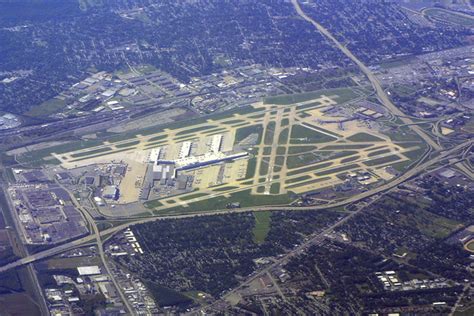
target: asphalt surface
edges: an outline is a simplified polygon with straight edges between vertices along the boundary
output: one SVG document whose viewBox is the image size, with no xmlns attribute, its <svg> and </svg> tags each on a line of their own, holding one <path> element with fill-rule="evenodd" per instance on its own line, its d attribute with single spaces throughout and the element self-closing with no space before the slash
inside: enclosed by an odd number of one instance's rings
<svg viewBox="0 0 474 316">
<path fill-rule="evenodd" d="M 93 233 L 90 235 L 56 247 L 27 256 L 19 260 L 0 267 L 0 273 L 38 261 L 80 246 L 93 242 L 97 243 L 101 259 L 128 310 L 133 311 L 109 269 L 103 249 L 102 237 L 110 235 L 125 229 L 131 225 L 166 219 L 180 219 L 200 216 L 239 213 L 251 211 L 284 210 L 288 211 L 297 210 L 311 210 L 326 209 L 341 206 L 360 201 L 389 190 L 417 175 L 468 146 L 472 146 L 473 140 L 465 142 L 449 150 L 443 151 L 440 145 L 432 139 L 417 125 L 413 125 L 413 121 L 405 116 L 392 102 L 375 75 L 325 28 L 304 13 L 297 0 L 290 0 L 298 14 L 305 20 L 312 24 L 316 29 L 330 40 L 349 58 L 354 62 L 367 77 L 376 92 L 379 101 L 413 131 L 418 135 L 433 149 L 440 152 L 440 156 L 418 165 L 391 182 L 371 190 L 362 193 L 345 200 L 330 204 L 305 207 L 268 207 L 246 208 L 230 210 L 221 210 L 196 214 L 191 214 L 162 217 L 150 217 L 132 221 L 100 232 L 94 220 L 88 212 L 79 207 L 82 211 L 91 228 Z M 342 219 L 284 257 L 276 263 L 263 270 L 231 292 L 232 293 L 251 282 L 257 277 L 267 272 L 281 262 L 297 254 L 310 245 L 319 244 L 325 239 L 325 235 L 350 219 L 364 209 L 363 207 Z M 368 203 L 373 203 L 376 199 Z"/>
<path fill-rule="evenodd" d="M 380 102 L 395 115 L 405 124 L 413 124 L 414 122 L 409 118 L 405 116 L 405 114 L 394 105 L 376 77 L 369 68 L 352 53 L 347 47 L 342 44 L 324 27 L 315 21 L 304 12 L 300 6 L 298 0 L 290 0 L 298 14 L 305 20 L 310 23 L 322 34 L 335 44 L 336 47 L 356 64 L 359 68 L 367 77 L 375 91 Z M 442 148 L 432 139 L 417 125 L 409 125 L 409 128 L 422 138 L 426 143 L 436 150 L 441 150 Z"/>
<path fill-rule="evenodd" d="M 95 240 L 98 247 L 98 252 L 104 267 L 112 282 L 116 288 L 124 304 L 128 311 L 132 314 L 134 310 L 125 296 L 122 289 L 116 280 L 113 273 L 112 273 L 108 264 L 107 259 L 104 252 L 102 238 L 96 223 L 93 218 L 87 210 L 85 210 L 83 206 L 79 204 L 74 196 L 67 188 L 57 181 L 56 181 L 58 185 L 64 189 L 69 194 L 70 198 L 74 205 L 82 214 L 86 220 L 88 224 L 89 228 L 92 232 L 92 236 Z"/>
<path fill-rule="evenodd" d="M 148 217 L 136 220 L 132 220 L 128 223 L 123 224 L 98 232 L 93 234 L 53 248 L 33 254 L 11 263 L 0 267 L 0 273 L 30 263 L 76 248 L 82 245 L 97 241 L 97 236 L 103 237 L 118 232 L 127 228 L 132 225 L 145 223 L 158 220 L 190 218 L 200 216 L 240 213 L 251 211 L 285 211 L 308 210 L 316 210 L 327 209 L 345 205 L 360 201 L 395 187 L 415 176 L 425 171 L 430 167 L 434 165 L 467 147 L 473 145 L 474 140 L 469 140 L 448 150 L 440 152 L 438 156 L 413 168 L 394 180 L 381 186 L 357 195 L 345 200 L 330 204 L 303 207 L 275 206 L 236 209 L 230 210 L 219 210 L 199 213 L 197 214 L 190 214 L 162 217 Z"/>
</svg>

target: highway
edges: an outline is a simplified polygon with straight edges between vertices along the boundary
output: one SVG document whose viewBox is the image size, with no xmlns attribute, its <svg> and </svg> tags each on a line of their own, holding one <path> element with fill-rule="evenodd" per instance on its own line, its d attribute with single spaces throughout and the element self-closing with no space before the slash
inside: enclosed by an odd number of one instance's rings
<svg viewBox="0 0 474 316">
<path fill-rule="evenodd" d="M 121 298 L 125 306 L 129 313 L 133 315 L 134 310 L 125 296 L 122 289 L 116 280 L 108 265 L 107 259 L 104 252 L 102 239 L 98 228 L 93 218 L 87 210 L 85 210 L 83 206 L 79 204 L 73 194 L 64 186 L 58 181 L 55 182 L 68 193 L 70 198 L 74 205 L 82 214 L 86 220 L 88 224 L 89 228 L 93 233 L 89 236 L 94 238 L 98 248 L 98 252 L 101 259 L 103 265 L 105 269 Z"/>
<path fill-rule="evenodd" d="M 368 195 L 373 197 L 366 205 L 359 206 L 357 210 L 349 214 L 307 241 L 291 251 L 281 258 L 274 262 L 270 265 L 247 279 L 238 286 L 225 294 L 221 299 L 203 308 L 203 312 L 211 312 L 213 307 L 219 304 L 223 300 L 230 297 L 239 291 L 250 285 L 252 282 L 266 274 L 270 274 L 271 270 L 283 264 L 293 257 L 303 252 L 311 246 L 322 244 L 327 237 L 327 235 L 333 232 L 338 227 L 346 223 L 355 216 L 367 209 L 367 207 L 379 200 L 384 194 L 395 187 L 392 182 L 379 190 L 375 190 Z M 473 141 L 469 141 L 441 154 L 442 155 L 432 160 L 418 166 L 410 171 L 417 169 L 408 175 L 408 173 L 397 179 L 397 185 L 404 181 L 405 181 L 417 174 L 427 170 L 429 167 L 452 154 L 466 147 L 466 151 L 463 155 L 462 159 L 466 159 L 466 154 L 470 151 Z M 378 193 L 383 193 L 377 196 L 373 195 Z"/>
<path fill-rule="evenodd" d="M 59 183 L 69 194 L 76 208 L 80 210 L 88 224 L 91 234 L 73 241 L 30 255 L 25 254 L 25 257 L 6 265 L 0 267 L 0 273 L 16 268 L 26 266 L 30 275 L 35 275 L 34 267 L 30 264 L 87 244 L 97 243 L 98 253 L 104 267 L 119 294 L 129 313 L 133 315 L 134 310 L 125 296 L 122 289 L 116 280 L 108 264 L 103 245 L 103 238 L 123 230 L 132 225 L 145 223 L 159 220 L 192 218 L 198 216 L 218 215 L 240 213 L 252 211 L 279 211 L 320 210 L 343 206 L 353 203 L 372 198 L 367 204 L 360 205 L 356 211 L 352 212 L 303 244 L 290 252 L 274 263 L 262 270 L 245 281 L 224 296 L 224 299 L 230 295 L 237 292 L 255 280 L 292 257 L 301 253 L 311 246 L 321 244 L 332 231 L 366 209 L 366 207 L 375 202 L 385 193 L 395 188 L 402 183 L 426 171 L 447 158 L 455 158 L 464 149 L 463 160 L 467 157 L 467 152 L 473 144 L 474 140 L 467 141 L 448 150 L 443 150 L 439 143 L 435 142 L 425 131 L 408 117 L 391 101 L 389 96 L 383 88 L 377 78 L 367 66 L 361 61 L 345 46 L 336 39 L 329 31 L 306 14 L 301 7 L 298 0 L 290 0 L 299 16 L 314 26 L 317 30 L 331 41 L 342 52 L 355 63 L 368 79 L 376 93 L 378 99 L 389 111 L 395 115 L 407 126 L 427 143 L 431 148 L 440 153 L 437 157 L 419 164 L 399 177 L 390 182 L 347 199 L 328 204 L 303 207 L 274 206 L 252 207 L 228 210 L 228 209 L 204 212 L 163 217 L 155 216 L 144 217 L 101 231 L 100 232 L 94 219 L 87 210 L 82 207 L 71 193 Z M 455 164 L 473 179 L 474 175 L 464 163 L 460 160 L 449 164 Z M 277 146 L 275 140 L 272 149 L 272 159 Z M 35 283 L 41 293 L 37 279 Z M 275 133 L 274 140 L 278 137 L 279 133 Z M 271 170 L 268 176 L 271 180 Z M 276 131 L 280 128 L 278 123 Z M 269 190 L 268 184 L 265 191 Z M 53 122 L 49 124 L 61 124 Z"/>
<path fill-rule="evenodd" d="M 338 221 L 315 236 L 314 236 L 302 244 L 286 254 L 265 268 L 261 270 L 247 279 L 238 286 L 225 294 L 220 300 L 225 300 L 245 287 L 250 285 L 253 281 L 259 278 L 268 273 L 271 277 L 270 271 L 275 268 L 283 264 L 293 257 L 304 252 L 304 251 L 312 246 L 319 245 L 323 243 L 327 237 L 327 235 L 332 233 L 336 228 L 346 223 L 355 216 L 364 210 L 369 206 L 377 201 L 381 196 L 379 196 L 371 200 L 367 205 L 361 206 L 355 211 L 344 217 Z M 216 305 L 219 304 L 219 300 L 204 308 L 205 312 L 210 312 L 211 308 Z M 276 282 L 273 283 L 277 286 Z"/>
<path fill-rule="evenodd" d="M 405 116 L 405 114 L 394 105 L 376 77 L 368 67 L 354 55 L 347 47 L 342 44 L 324 27 L 315 21 L 304 12 L 299 4 L 298 0 L 291 0 L 292 3 L 298 15 L 311 24 L 322 34 L 335 44 L 336 47 L 356 64 L 369 80 L 376 93 L 379 100 L 385 107 L 400 119 L 403 123 L 408 125 L 410 129 L 418 135 L 429 145 L 436 150 L 441 150 L 442 148 L 417 125 L 410 125 L 414 123 L 410 118 Z"/>
<path fill-rule="evenodd" d="M 38 279 L 38 275 L 34 266 L 35 265 L 26 265 L 24 271 L 24 272 L 19 271 L 19 277 L 22 273 L 29 281 L 24 284 L 25 289 L 31 296 L 37 300 L 36 304 L 38 307 L 42 315 L 48 315 L 48 309 L 45 297 Z M 12 248 L 17 249 L 13 251 L 18 256 L 24 257 L 29 255 L 29 251 L 24 242 L 23 235 L 24 230 L 22 230 L 21 225 L 17 220 L 15 214 L 11 214 L 11 221 L 15 229 L 9 229 L 14 236 L 13 239 L 18 238 L 18 242 L 14 242 L 11 239 Z M 3 183 L 0 178 L 0 194 L 2 194 L 5 200 L 6 206 L 4 209 L 0 204 L 0 212 L 9 212 L 9 209 L 15 210 L 12 204 L 8 194 L 6 190 L 2 190 Z"/>
<path fill-rule="evenodd" d="M 236 213 L 241 213 L 251 211 L 266 211 L 270 210 L 275 211 L 316 210 L 327 209 L 340 206 L 344 206 L 351 203 L 357 202 L 375 195 L 393 188 L 419 174 L 424 172 L 444 159 L 449 157 L 454 154 L 458 155 L 458 152 L 473 145 L 474 140 L 469 140 L 449 150 L 443 151 L 435 158 L 418 165 L 399 177 L 388 183 L 345 200 L 330 204 L 303 207 L 273 206 L 251 208 L 245 208 L 229 210 L 220 210 L 204 212 L 196 214 L 187 214 L 163 217 L 147 217 L 136 220 L 132 220 L 128 223 L 122 224 L 99 232 L 95 230 L 93 234 L 62 245 L 30 255 L 9 264 L 0 267 L 0 273 L 30 263 L 53 256 L 91 242 L 95 242 L 98 238 L 113 234 L 125 229 L 131 225 L 145 223 L 158 220 L 191 218 L 196 216 L 217 215 Z M 453 164 L 460 161 L 454 161 Z"/>
<path fill-rule="evenodd" d="M 367 77 L 375 91 L 380 102 L 426 142 L 432 148 L 441 153 L 435 158 L 418 165 L 396 179 L 386 184 L 344 200 L 329 204 L 304 207 L 273 206 L 212 211 L 195 214 L 187 214 L 163 217 L 150 216 L 139 219 L 104 230 L 100 233 L 94 220 L 89 213 L 81 207 L 73 197 L 74 202 L 84 215 L 91 229 L 91 235 L 76 240 L 23 258 L 9 264 L 0 267 L 0 273 L 35 262 L 90 243 L 97 243 L 99 254 L 104 266 L 111 278 L 128 310 L 133 313 L 133 309 L 110 271 L 104 251 L 102 237 L 111 235 L 125 229 L 131 225 L 166 219 L 181 219 L 199 216 L 216 215 L 254 211 L 282 210 L 286 211 L 301 210 L 317 210 L 343 206 L 369 198 L 392 189 L 415 176 L 426 171 L 430 167 L 468 147 L 473 146 L 473 140 L 467 141 L 449 150 L 443 151 L 441 147 L 418 126 L 414 124 L 412 120 L 404 115 L 392 102 L 378 80 L 373 73 L 326 29 L 304 13 L 297 0 L 290 0 L 299 15 L 314 26 L 320 32 L 330 40 L 348 57 L 354 62 Z M 366 207 L 361 207 L 356 211 L 350 214 L 283 258 L 286 259 L 298 253 L 308 246 L 320 243 L 325 239 L 324 235 L 334 230 L 337 226 L 342 225 Z M 248 283 L 263 272 L 259 272 L 256 276 L 242 284 L 237 290 Z M 268 271 L 274 264 L 263 271 Z M 374 199 L 369 204 L 377 200 Z"/>
</svg>

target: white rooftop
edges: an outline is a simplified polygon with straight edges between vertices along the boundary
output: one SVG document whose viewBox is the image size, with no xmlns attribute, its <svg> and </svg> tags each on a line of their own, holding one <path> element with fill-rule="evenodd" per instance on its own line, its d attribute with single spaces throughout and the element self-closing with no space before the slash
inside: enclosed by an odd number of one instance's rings
<svg viewBox="0 0 474 316">
<path fill-rule="evenodd" d="M 77 268 L 79 275 L 84 276 L 101 274 L 101 272 L 99 266 L 83 266 Z"/>
</svg>

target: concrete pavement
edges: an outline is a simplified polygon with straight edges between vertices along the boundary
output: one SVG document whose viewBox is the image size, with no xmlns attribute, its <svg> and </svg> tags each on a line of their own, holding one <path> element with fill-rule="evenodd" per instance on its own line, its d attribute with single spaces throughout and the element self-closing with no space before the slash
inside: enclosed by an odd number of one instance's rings
<svg viewBox="0 0 474 316">
<path fill-rule="evenodd" d="M 298 0 L 290 0 L 298 14 L 305 20 L 310 23 L 322 34 L 335 44 L 336 47 L 356 64 L 359 68 L 367 77 L 375 91 L 380 102 L 395 115 L 399 117 L 404 124 L 413 124 L 414 122 L 409 118 L 405 116 L 405 114 L 394 105 L 376 77 L 367 66 L 354 55 L 347 47 L 342 44 L 324 27 L 310 17 L 304 12 L 299 4 Z M 418 135 L 435 150 L 441 150 L 442 148 L 417 125 L 409 125 L 409 128 Z"/>
<path fill-rule="evenodd" d="M 425 171 L 430 167 L 451 156 L 461 150 L 474 144 L 474 140 L 469 140 L 449 150 L 441 152 L 439 156 L 415 167 L 396 179 L 384 185 L 362 193 L 345 200 L 330 204 L 304 207 L 276 206 L 250 208 L 245 208 L 229 210 L 220 210 L 204 212 L 200 213 L 179 215 L 163 217 L 147 217 L 129 222 L 121 225 L 98 232 L 99 236 L 103 237 L 125 229 L 132 225 L 150 222 L 151 221 L 171 219 L 179 219 L 210 215 L 218 215 L 247 212 L 252 211 L 280 211 L 311 210 L 316 210 L 327 209 L 341 206 L 360 201 L 367 198 L 395 187 L 417 175 Z M 6 265 L 0 267 L 0 273 L 33 262 L 73 249 L 85 244 L 96 241 L 96 235 L 90 235 L 79 239 L 26 257 Z M 455 160 L 452 164 L 459 162 Z"/>
</svg>

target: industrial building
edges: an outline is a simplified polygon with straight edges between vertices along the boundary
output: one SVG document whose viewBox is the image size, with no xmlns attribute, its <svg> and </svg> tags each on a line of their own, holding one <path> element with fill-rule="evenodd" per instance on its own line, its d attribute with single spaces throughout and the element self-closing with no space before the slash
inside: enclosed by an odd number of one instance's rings
<svg viewBox="0 0 474 316">
<path fill-rule="evenodd" d="M 88 276 L 101 274 L 101 270 L 100 270 L 99 266 L 79 266 L 81 267 L 77 267 L 78 274 L 81 276 Z"/>
<path fill-rule="evenodd" d="M 7 113 L 2 116 L 0 116 L 0 130 L 3 129 L 9 129 L 20 126 L 21 124 L 21 122 L 19 118 L 12 114 Z"/>
</svg>

